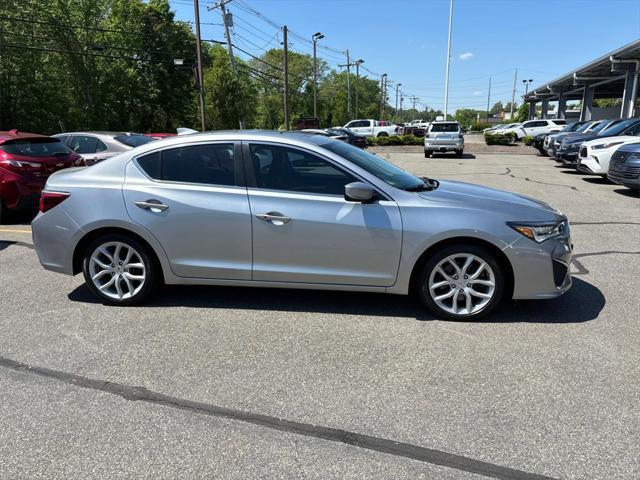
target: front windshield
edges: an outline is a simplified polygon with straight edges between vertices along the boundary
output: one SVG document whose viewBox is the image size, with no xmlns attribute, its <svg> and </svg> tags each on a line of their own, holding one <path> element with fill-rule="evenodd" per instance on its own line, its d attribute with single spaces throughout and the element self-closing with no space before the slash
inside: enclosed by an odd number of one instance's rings
<svg viewBox="0 0 640 480">
<path fill-rule="evenodd" d="M 615 136 L 621 133 L 629 127 L 637 122 L 639 120 L 631 118 L 633 119 L 628 119 L 617 122 L 602 130 L 601 134 L 609 136 Z"/>
<path fill-rule="evenodd" d="M 343 142 L 329 141 L 324 142 L 315 142 L 321 147 L 332 152 L 349 161 L 380 179 L 386 183 L 394 187 L 407 190 L 416 189 L 425 183 L 422 180 L 410 174 L 375 155 Z"/>
<path fill-rule="evenodd" d="M 603 121 L 600 123 L 595 127 L 590 130 L 589 133 L 598 133 L 610 124 L 608 122 L 604 121 Z"/>
</svg>

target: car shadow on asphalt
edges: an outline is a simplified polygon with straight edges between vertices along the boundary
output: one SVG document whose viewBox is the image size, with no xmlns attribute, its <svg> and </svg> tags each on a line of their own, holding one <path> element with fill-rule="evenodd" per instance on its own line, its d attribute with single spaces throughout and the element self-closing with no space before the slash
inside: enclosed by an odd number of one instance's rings
<svg viewBox="0 0 640 480">
<path fill-rule="evenodd" d="M 178 307 L 277 311 L 385 317 L 403 317 L 423 321 L 437 320 L 413 297 L 372 293 L 238 287 L 194 286 L 164 286 L 159 293 L 141 307 L 130 308 L 161 307 Z M 581 323 L 597 318 L 605 303 L 604 295 L 598 288 L 578 278 L 574 278 L 573 287 L 564 295 L 553 300 L 525 301 L 506 301 L 492 314 L 479 321 L 487 323 L 513 323 L 518 322 L 541 323 Z M 85 303 L 100 303 L 83 283 L 67 296 L 71 301 Z"/>
<path fill-rule="evenodd" d="M 596 176 L 587 176 L 582 178 L 582 180 L 586 182 L 591 184 L 602 185 L 610 185 L 613 183 L 610 181 L 605 177 L 599 176 L 600 175 Z"/>
<path fill-rule="evenodd" d="M 640 198 L 640 190 L 635 190 L 628 188 L 619 188 L 614 190 L 614 192 L 620 195 L 629 197 L 634 198 Z"/>
<path fill-rule="evenodd" d="M 467 153 L 463 153 L 462 157 L 457 157 L 454 155 L 450 154 L 446 154 L 434 153 L 431 158 L 434 159 L 453 159 L 457 160 L 464 159 L 474 159 L 477 157 L 473 154 Z"/>
</svg>

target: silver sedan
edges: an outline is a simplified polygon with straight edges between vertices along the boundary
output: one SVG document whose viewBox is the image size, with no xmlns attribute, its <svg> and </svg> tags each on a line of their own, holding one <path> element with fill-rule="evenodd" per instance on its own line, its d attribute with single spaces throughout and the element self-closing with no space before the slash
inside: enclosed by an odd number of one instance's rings
<svg viewBox="0 0 640 480">
<path fill-rule="evenodd" d="M 104 303 L 120 305 L 138 304 L 149 298 L 159 284 L 198 284 L 365 291 L 398 294 L 414 292 L 437 317 L 458 320 L 477 319 L 493 310 L 503 298 L 538 299 L 558 297 L 572 286 L 569 270 L 572 249 L 567 218 L 545 203 L 515 194 L 460 182 L 418 178 L 368 152 L 321 135 L 246 131 L 196 134 L 149 143 L 88 168 L 69 169 L 50 176 L 43 194 L 40 213 L 33 222 L 33 241 L 41 263 L 47 269 L 70 275 L 83 272 L 88 288 Z"/>
</svg>

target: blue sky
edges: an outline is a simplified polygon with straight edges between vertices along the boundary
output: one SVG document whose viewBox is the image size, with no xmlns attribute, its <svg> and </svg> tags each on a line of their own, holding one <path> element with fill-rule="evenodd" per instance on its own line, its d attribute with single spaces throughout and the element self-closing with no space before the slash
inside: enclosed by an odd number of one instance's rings
<svg viewBox="0 0 640 480">
<path fill-rule="evenodd" d="M 533 87 L 552 79 L 640 37 L 640 0 L 454 0 L 454 9 L 449 100 L 449 112 L 464 107 L 486 109 L 489 76 L 492 80 L 491 104 L 499 100 L 505 103 L 511 100 L 514 72 L 518 67 L 516 99 L 525 92 L 521 79 L 533 79 Z M 437 109 L 443 109 L 444 86 L 449 0 L 232 0 L 228 7 L 235 17 L 234 42 L 256 55 L 282 40 L 275 26 L 256 15 L 255 10 L 274 23 L 287 26 L 294 33 L 290 37 L 291 49 L 310 54 L 311 48 L 304 40 L 320 30 L 325 36 L 319 43 L 332 49 L 319 48 L 318 55 L 335 67 L 346 60 L 340 52 L 348 48 L 352 59 L 365 59 L 364 67 L 377 74 L 387 73 L 391 82 L 399 82 L 405 98 L 415 94 L 421 103 Z M 206 7 L 214 2 L 210 0 L 201 0 L 201 17 L 203 38 L 224 39 L 219 10 L 209 11 Z M 193 21 L 193 3 L 189 0 L 170 0 L 179 20 Z M 390 91 L 390 104 L 395 103 L 395 83 Z"/>
</svg>

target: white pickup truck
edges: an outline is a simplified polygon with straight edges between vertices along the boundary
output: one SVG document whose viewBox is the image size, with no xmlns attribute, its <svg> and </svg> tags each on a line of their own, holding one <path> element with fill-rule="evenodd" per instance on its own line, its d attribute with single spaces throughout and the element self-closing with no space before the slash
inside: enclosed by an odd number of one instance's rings
<svg viewBox="0 0 640 480">
<path fill-rule="evenodd" d="M 381 137 L 395 135 L 397 134 L 397 125 L 380 125 L 380 122 L 372 119 L 359 119 L 357 120 L 353 120 L 347 123 L 343 128 L 347 128 L 359 135 L 370 137 Z"/>
</svg>

